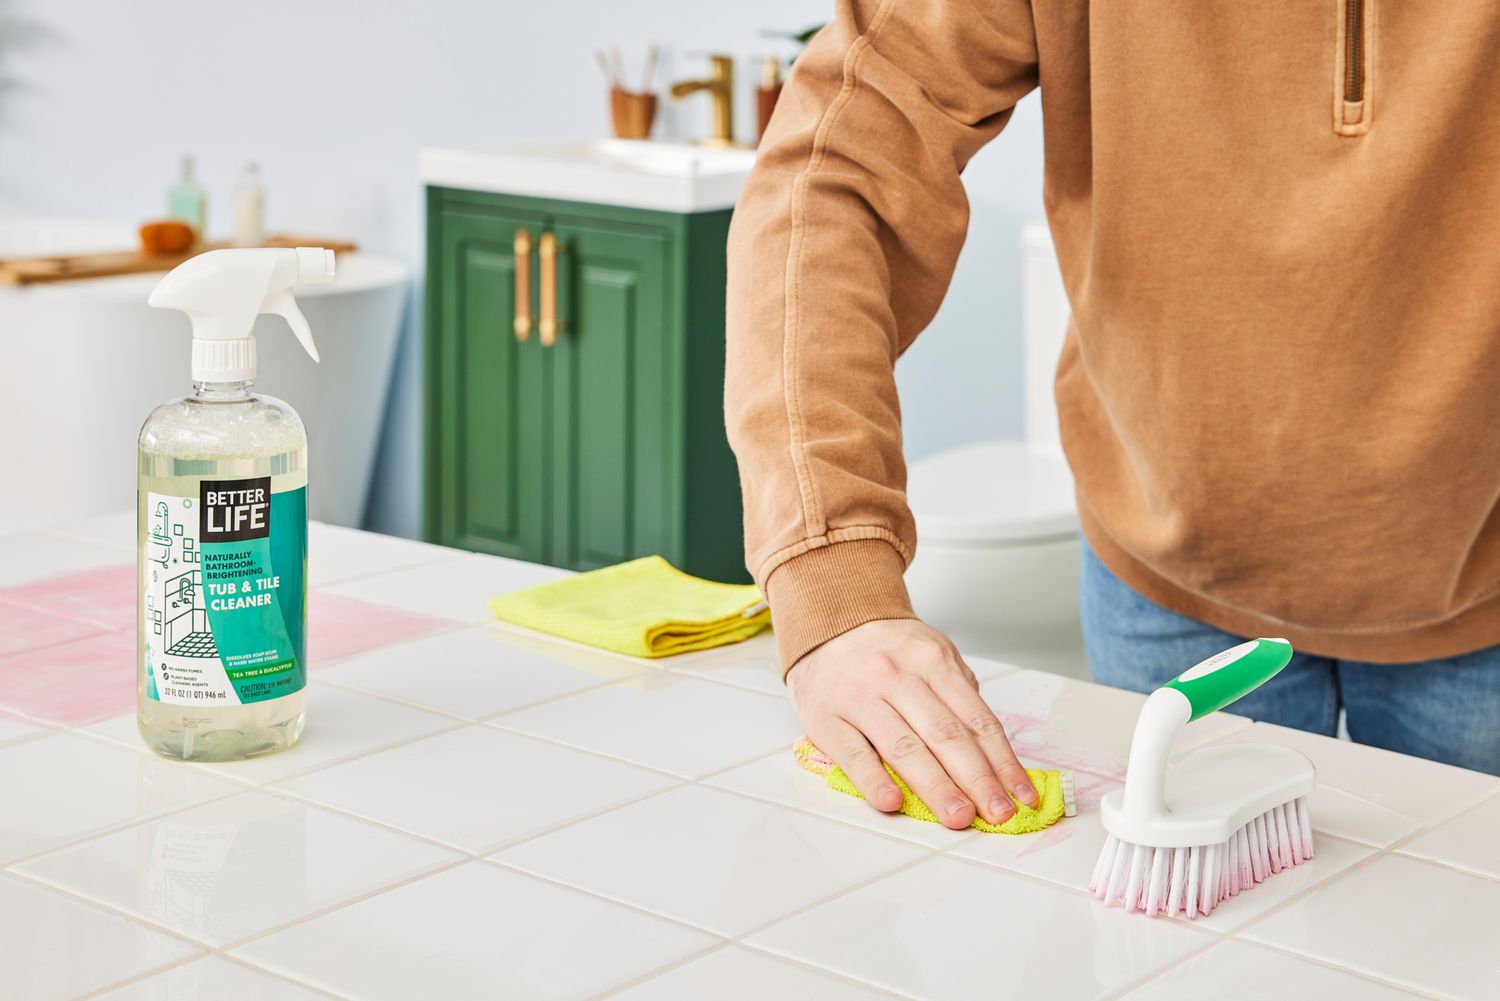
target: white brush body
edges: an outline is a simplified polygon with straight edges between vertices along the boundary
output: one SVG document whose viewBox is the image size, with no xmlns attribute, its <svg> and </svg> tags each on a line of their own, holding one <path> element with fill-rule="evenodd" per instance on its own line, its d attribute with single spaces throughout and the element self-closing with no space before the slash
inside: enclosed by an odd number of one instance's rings
<svg viewBox="0 0 1500 1001">
<path fill-rule="evenodd" d="M 1160 805 L 1135 810 L 1127 807 L 1129 785 L 1106 795 L 1100 802 L 1101 819 L 1108 832 L 1129 842 L 1156 847 L 1187 847 L 1225 842 L 1237 830 L 1276 807 L 1310 794 L 1316 778 L 1313 766 L 1305 755 L 1284 746 L 1248 742 L 1206 746 L 1186 755 L 1166 773 L 1167 781 Z"/>
<path fill-rule="evenodd" d="M 1168 772 L 1167 761 L 1176 732 L 1190 719 L 1191 708 L 1182 693 L 1166 687 L 1151 694 L 1142 710 L 1133 739 L 1125 788 L 1108 793 L 1100 802 L 1101 819 L 1107 835 L 1088 889 L 1103 902 L 1156 915 L 1196 917 L 1210 913 L 1217 904 L 1269 877 L 1313 857 L 1314 845 L 1307 798 L 1317 784 L 1314 766 L 1303 754 L 1277 745 L 1241 743 L 1209 746 L 1190 753 Z"/>
</svg>

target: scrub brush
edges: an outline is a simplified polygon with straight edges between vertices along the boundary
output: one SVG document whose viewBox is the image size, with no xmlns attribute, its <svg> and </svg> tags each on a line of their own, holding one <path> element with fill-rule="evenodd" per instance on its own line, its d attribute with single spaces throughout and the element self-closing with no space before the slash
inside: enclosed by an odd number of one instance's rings
<svg viewBox="0 0 1500 1001">
<path fill-rule="evenodd" d="M 1256 639 L 1220 653 L 1187 670 L 1151 694 L 1142 709 L 1133 736 L 1124 788 L 1105 795 L 1099 807 L 1107 836 L 1088 888 L 1099 900 L 1156 915 L 1196 917 L 1209 914 L 1218 903 L 1314 856 L 1313 838 L 1307 798 L 1315 786 L 1315 768 L 1304 755 L 1282 746 L 1253 743 L 1216 744 L 1189 753 L 1168 772 L 1167 764 L 1175 734 L 1183 725 L 1228 705 L 1276 675 L 1292 658 L 1292 646 L 1283 639 Z"/>
</svg>

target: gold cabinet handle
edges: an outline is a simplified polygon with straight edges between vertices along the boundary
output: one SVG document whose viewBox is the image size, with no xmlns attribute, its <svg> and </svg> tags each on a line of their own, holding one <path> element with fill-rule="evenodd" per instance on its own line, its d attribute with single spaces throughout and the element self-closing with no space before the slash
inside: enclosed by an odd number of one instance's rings
<svg viewBox="0 0 1500 1001">
<path fill-rule="evenodd" d="M 532 245 L 531 235 L 528 230 L 523 228 L 516 231 L 513 244 L 515 275 L 515 293 L 514 334 L 517 341 L 524 342 L 529 338 L 532 326 L 531 309 L 531 270 L 530 266 Z"/>
<path fill-rule="evenodd" d="M 557 242 L 554 233 L 546 232 L 539 236 L 540 286 L 539 334 L 541 344 L 547 348 L 555 343 L 558 329 L 557 316 Z"/>
</svg>

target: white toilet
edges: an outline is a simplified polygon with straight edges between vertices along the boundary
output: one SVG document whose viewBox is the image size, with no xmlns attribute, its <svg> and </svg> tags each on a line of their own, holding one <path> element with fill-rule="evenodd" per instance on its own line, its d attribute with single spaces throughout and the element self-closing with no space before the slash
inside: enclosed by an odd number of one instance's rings
<svg viewBox="0 0 1500 1001">
<path fill-rule="evenodd" d="M 1088 679 L 1077 610 L 1081 545 L 1072 478 L 1060 449 L 1052 382 L 1070 312 L 1048 231 L 1042 224 L 1023 230 L 1025 440 L 970 443 L 910 464 L 907 493 L 917 524 L 918 553 L 905 578 L 916 610 L 923 619 L 950 635 L 964 653 Z"/>
</svg>

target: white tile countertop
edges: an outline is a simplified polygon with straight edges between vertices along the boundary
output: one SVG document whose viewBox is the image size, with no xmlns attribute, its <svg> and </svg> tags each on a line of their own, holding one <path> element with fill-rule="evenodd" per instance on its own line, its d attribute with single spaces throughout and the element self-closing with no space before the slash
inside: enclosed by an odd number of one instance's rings
<svg viewBox="0 0 1500 1001">
<path fill-rule="evenodd" d="M 0 996 L 7 998 L 212 999 L 423 998 L 833 999 L 1013 997 L 1167 999 L 1495 997 L 1500 965 L 1494 938 L 1500 900 L 1500 779 L 1217 714 L 1189 726 L 1179 747 L 1256 738 L 1291 745 L 1313 757 L 1322 783 L 1312 802 L 1318 857 L 1188 923 L 1103 908 L 1083 891 L 1101 841 L 1096 801 L 1120 781 L 1139 696 L 992 662 L 976 666 L 1024 761 L 1076 771 L 1082 813 L 1036 836 L 980 835 L 878 814 L 796 768 L 789 748 L 799 729 L 777 679 L 772 638 L 654 663 L 619 657 L 491 622 L 484 606 L 489 595 L 560 576 L 552 569 L 319 525 L 311 532 L 310 713 L 303 743 L 285 754 L 229 765 L 174 764 L 145 752 L 134 731 L 133 517 L 124 514 L 59 531 L 0 536 Z"/>
</svg>

